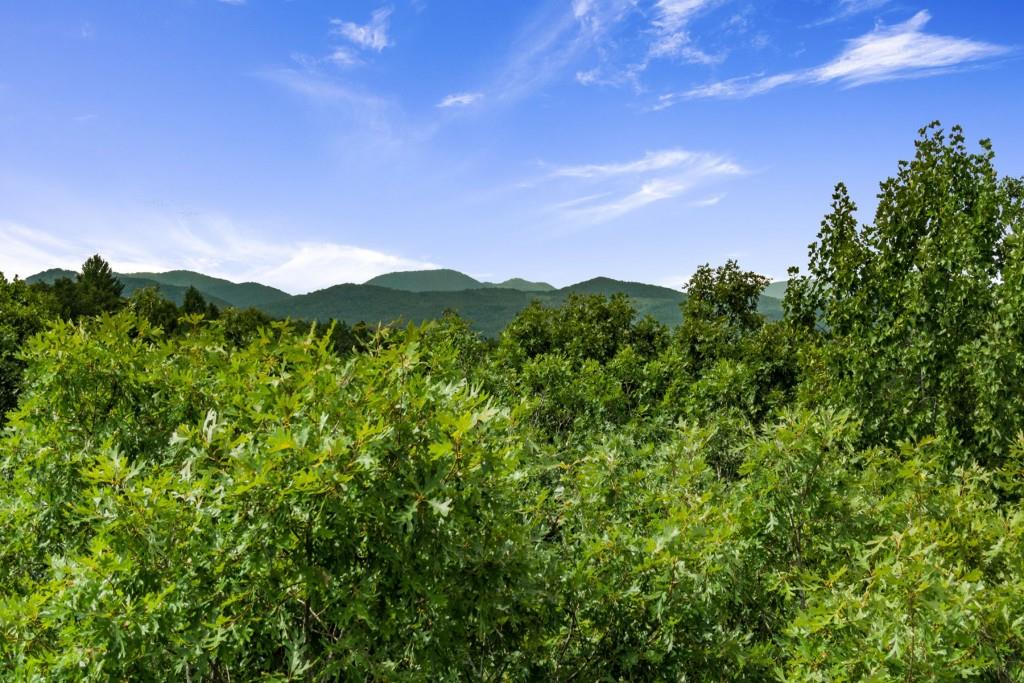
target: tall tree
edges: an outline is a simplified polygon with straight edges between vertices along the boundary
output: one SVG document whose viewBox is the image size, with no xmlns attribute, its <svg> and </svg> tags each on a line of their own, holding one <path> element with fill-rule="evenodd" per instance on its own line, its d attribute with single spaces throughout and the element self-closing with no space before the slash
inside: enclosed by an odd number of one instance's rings
<svg viewBox="0 0 1024 683">
<path fill-rule="evenodd" d="M 124 303 L 121 297 L 124 287 L 113 272 L 108 263 L 97 254 L 92 256 L 83 263 L 81 272 L 77 277 L 75 290 L 73 318 L 84 315 L 93 315 L 103 312 L 110 312 L 120 309 Z"/>
<path fill-rule="evenodd" d="M 751 271 L 742 271 L 735 260 L 728 260 L 725 264 L 713 269 L 708 263 L 700 266 L 685 286 L 689 298 L 681 305 L 684 320 L 677 332 L 687 366 L 691 372 L 696 373 L 720 357 L 733 355 L 731 351 L 742 338 L 761 328 L 765 318 L 756 310 L 760 296 L 770 279 Z"/>
<path fill-rule="evenodd" d="M 183 302 L 182 309 L 185 313 L 190 315 L 195 314 L 206 314 L 207 310 L 207 303 L 204 297 L 194 286 L 189 286 L 185 294 Z"/>
<path fill-rule="evenodd" d="M 854 214 L 856 209 L 843 184 L 837 185 L 831 213 L 823 220 L 817 241 L 810 246 L 809 276 L 799 281 L 793 295 L 802 294 L 803 302 L 789 301 L 790 312 L 806 321 L 810 310 L 819 311 L 827 339 L 824 360 L 835 385 L 834 396 L 851 403 L 863 421 L 868 438 L 883 440 L 940 434 L 967 447 L 960 452 L 975 453 L 981 460 L 997 459 L 1013 432 L 1004 432 L 1018 406 L 984 400 L 989 381 L 978 381 L 978 355 L 994 329 L 1004 329 L 1013 306 L 999 304 L 1014 300 L 1021 281 L 1005 269 L 1017 261 L 1013 248 L 1023 223 L 1021 180 L 999 177 L 993 164 L 994 154 L 989 140 L 980 141 L 981 152 L 969 152 L 961 128 L 954 127 L 948 136 L 937 122 L 919 130 L 914 160 L 900 162 L 896 176 L 882 182 L 874 223 L 858 227 Z M 983 403 L 998 414 L 979 421 L 978 409 Z M 1004 430 L 999 437 L 978 430 Z"/>
</svg>

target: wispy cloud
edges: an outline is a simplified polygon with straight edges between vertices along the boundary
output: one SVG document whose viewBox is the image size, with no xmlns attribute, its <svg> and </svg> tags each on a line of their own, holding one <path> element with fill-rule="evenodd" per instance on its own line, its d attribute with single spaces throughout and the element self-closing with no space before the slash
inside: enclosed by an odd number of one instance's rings
<svg viewBox="0 0 1024 683">
<path fill-rule="evenodd" d="M 700 15 L 720 4 L 722 0 L 647 0 L 642 3 L 638 0 L 633 0 L 624 5 L 616 15 L 616 24 L 631 13 L 645 17 L 644 27 L 634 35 L 618 36 L 599 49 L 600 65 L 576 72 L 576 81 L 583 85 L 618 86 L 630 85 L 638 93 L 643 91 L 642 77 L 653 61 L 666 59 L 695 64 L 713 65 L 723 61 L 724 55 L 710 53 L 698 46 L 690 31 L 690 23 Z M 632 52 L 638 39 L 642 46 L 640 56 L 624 63 L 618 59 L 623 51 Z M 599 0 L 588 0 L 575 6 L 583 5 L 583 10 L 577 9 L 577 15 L 588 16 Z"/>
<path fill-rule="evenodd" d="M 614 26 L 633 9 L 636 0 L 575 0 L 569 8 L 546 9 L 525 26 L 511 46 L 503 67 L 495 76 L 490 86 L 482 89 L 492 102 L 506 102 L 518 99 L 547 84 L 567 71 L 583 56 L 600 44 Z"/>
<path fill-rule="evenodd" d="M 485 96 L 481 93 L 474 92 L 470 93 L 465 93 L 451 94 L 442 99 L 436 106 L 442 108 L 465 107 L 473 104 L 481 100 Z"/>
<path fill-rule="evenodd" d="M 380 51 L 392 44 L 388 36 L 389 20 L 393 10 L 389 7 L 383 7 L 372 12 L 370 21 L 366 24 L 358 24 L 354 22 L 337 19 L 331 19 L 332 32 L 346 39 L 362 48 Z"/>
<path fill-rule="evenodd" d="M 327 61 L 337 66 L 347 67 L 356 66 L 362 64 L 362 60 L 351 50 L 345 47 L 336 47 L 326 58 Z"/>
<path fill-rule="evenodd" d="M 430 135 L 431 129 L 412 127 L 398 103 L 392 99 L 354 87 L 315 69 L 279 68 L 256 72 L 254 76 L 275 85 L 315 106 L 331 110 L 339 114 L 336 118 L 337 128 L 334 135 L 347 141 L 349 151 L 362 150 L 373 153 L 379 161 L 381 151 L 399 152 L 407 141 Z"/>
<path fill-rule="evenodd" d="M 657 0 L 654 7 L 655 17 L 652 22 L 654 38 L 649 48 L 648 59 L 655 58 L 676 57 L 692 63 L 714 64 L 722 59 L 708 54 L 694 45 L 687 29 L 689 23 L 698 14 L 716 4 L 718 0 Z"/>
<path fill-rule="evenodd" d="M 662 96 L 657 108 L 669 106 L 679 99 L 706 98 L 746 98 L 765 93 L 787 84 L 822 84 L 837 82 L 850 88 L 883 81 L 937 75 L 966 65 L 1010 53 L 1009 47 L 970 39 L 924 33 L 924 28 L 931 16 L 923 9 L 906 22 L 888 27 L 880 26 L 867 34 L 849 41 L 843 51 L 834 59 L 820 66 L 808 69 L 771 75 L 757 75 L 720 81 L 696 87 L 682 93 Z"/>
<path fill-rule="evenodd" d="M 737 163 L 720 155 L 674 149 L 660 152 L 647 153 L 641 158 L 630 162 L 562 167 L 552 174 L 552 178 L 572 178 L 615 183 L 613 189 L 560 202 L 550 207 L 565 219 L 576 224 L 595 224 L 612 220 L 657 202 L 673 199 L 715 180 L 744 173 L 744 169 Z M 644 174 L 650 175 L 639 186 L 623 187 L 622 182 L 631 177 Z M 710 206 L 721 200 L 724 194 L 691 203 L 692 206 Z"/>
<path fill-rule="evenodd" d="M 593 35 L 601 35 L 618 22 L 635 7 L 637 0 L 573 0 L 572 5 L 573 15 L 577 22 Z"/>
<path fill-rule="evenodd" d="M 815 27 L 838 22 L 863 13 L 880 9 L 889 4 L 892 0 L 839 0 L 838 5 L 835 9 L 834 13 L 824 19 L 813 23 L 808 26 Z"/>
<path fill-rule="evenodd" d="M 718 204 L 726 197 L 726 193 L 720 193 L 701 199 L 690 202 L 689 206 L 697 208 L 701 208 L 714 206 Z"/>
<path fill-rule="evenodd" d="M 0 253 L 0 272 L 10 279 L 16 275 L 24 278 L 46 269 L 57 267 L 70 269 L 78 266 L 85 259 L 77 260 L 73 245 L 63 240 L 20 224 L 8 221 L 0 221 L 0 242 L 4 243 L 4 248 Z"/>
<path fill-rule="evenodd" d="M 284 261 L 276 265 L 271 264 L 257 276 L 267 283 L 275 283 L 287 291 L 296 292 L 309 291 L 337 284 L 340 276 L 346 282 L 362 283 L 378 275 L 399 270 L 420 270 L 441 268 L 437 264 L 361 247 L 327 242 L 308 242 L 288 245 L 273 245 L 277 248 L 283 246 Z"/>
<path fill-rule="evenodd" d="M 1004 54 L 1009 51 L 1007 47 L 968 39 L 926 34 L 922 30 L 932 17 L 923 9 L 908 21 L 888 29 L 880 28 L 865 36 L 852 41 L 838 58 L 813 71 L 813 79 L 819 82 L 838 80 L 850 85 L 859 85 L 916 75 Z"/>
<path fill-rule="evenodd" d="M 675 149 L 647 152 L 642 158 L 627 162 L 603 164 L 593 164 L 561 167 L 551 174 L 555 177 L 594 178 L 648 172 L 674 167 L 693 159 L 694 153 L 685 150 Z"/>
<path fill-rule="evenodd" d="M 153 230 L 144 231 L 146 243 L 132 241 L 143 233 L 126 231 L 115 240 L 91 240 L 85 237 L 73 241 L 54 237 L 46 231 L 0 220 L 0 240 L 6 245 L 0 257 L 0 271 L 10 278 L 17 274 L 23 277 L 54 267 L 76 270 L 87 257 L 99 251 L 117 272 L 160 271 L 180 268 L 191 269 L 237 281 L 259 281 L 297 294 L 345 282 L 359 283 L 388 271 L 438 268 L 434 263 L 358 246 L 327 241 L 274 241 L 246 236 L 229 220 L 215 215 L 197 215 L 188 220 L 150 215 L 147 223 Z"/>
<path fill-rule="evenodd" d="M 359 105 L 366 108 L 379 108 L 385 106 L 384 100 L 374 95 L 359 92 L 336 81 L 314 72 L 285 68 L 279 68 L 258 72 L 256 76 L 280 85 L 293 92 L 314 101 L 325 102 L 346 102 Z"/>
</svg>

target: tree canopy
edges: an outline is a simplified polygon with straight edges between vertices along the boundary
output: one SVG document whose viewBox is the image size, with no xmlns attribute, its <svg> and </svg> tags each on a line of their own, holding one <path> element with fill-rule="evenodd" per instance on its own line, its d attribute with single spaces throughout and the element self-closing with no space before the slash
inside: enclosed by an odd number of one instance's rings
<svg viewBox="0 0 1024 683">
<path fill-rule="evenodd" d="M 922 129 L 913 157 L 883 183 L 873 223 L 862 225 L 842 184 L 809 252 L 808 272 L 789 281 L 783 320 L 768 321 L 756 311 L 766 279 L 734 262 L 699 268 L 688 284 L 682 325 L 671 331 L 622 298 L 574 294 L 558 306 L 530 305 L 494 341 L 483 338 L 453 311 L 419 326 L 316 325 L 272 320 L 253 308 L 212 313 L 200 294 L 180 309 L 150 288 L 121 300 L 101 260 L 51 287 L 0 280 L 0 397 L 9 409 L 0 446 L 0 668 L 14 680 L 747 681 L 1024 681 L 1024 258 L 1020 238 L 1023 181 L 997 175 L 990 143 L 970 152 L 961 130 Z M 97 312 L 68 315 L 67 301 L 93 302 Z"/>
</svg>

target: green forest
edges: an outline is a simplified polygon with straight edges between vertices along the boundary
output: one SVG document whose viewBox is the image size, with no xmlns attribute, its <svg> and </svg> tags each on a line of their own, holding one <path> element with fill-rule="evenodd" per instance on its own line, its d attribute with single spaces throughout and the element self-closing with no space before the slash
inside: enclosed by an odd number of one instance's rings
<svg viewBox="0 0 1024 683">
<path fill-rule="evenodd" d="M 335 321 L 393 326 L 403 321 L 418 324 L 439 318 L 447 311 L 457 312 L 473 329 L 490 338 L 497 337 L 521 311 L 535 301 L 551 306 L 561 305 L 571 296 L 580 294 L 627 295 L 640 317 L 648 315 L 669 327 L 676 327 L 682 320 L 681 304 L 687 297 L 681 290 L 649 284 L 598 277 L 557 289 L 550 285 L 514 278 L 497 284 L 478 281 L 458 271 L 440 269 L 387 273 L 360 284 L 344 283 L 297 296 L 256 282 L 237 283 L 192 271 L 183 270 L 158 273 L 112 273 L 123 297 L 129 298 L 141 289 L 153 289 L 162 297 L 182 307 L 188 290 L 193 289 L 219 308 L 252 309 L 275 318 L 314 321 L 329 324 Z M 26 284 L 47 285 L 68 293 L 73 289 L 63 280 L 76 281 L 81 273 L 55 268 L 25 278 Z M 771 320 L 782 318 L 781 300 L 787 283 L 783 281 L 770 284 L 759 298 L 758 310 Z"/>
<path fill-rule="evenodd" d="M 488 335 L 452 310 L 424 323 L 371 326 L 229 305 L 230 294 L 126 286 L 98 255 L 74 275 L 34 282 L 0 279 L 0 679 L 18 681 L 1024 681 L 1024 180 L 997 173 L 992 143 L 934 123 L 920 130 L 911 158 L 880 184 L 873 220 L 863 224 L 845 186 L 838 184 L 800 270 L 792 267 L 778 316 L 758 310 L 770 280 L 732 261 L 700 267 L 673 303 L 682 323 L 669 326 L 627 296 L 573 291 L 556 297 L 540 282 L 500 333 Z"/>
</svg>

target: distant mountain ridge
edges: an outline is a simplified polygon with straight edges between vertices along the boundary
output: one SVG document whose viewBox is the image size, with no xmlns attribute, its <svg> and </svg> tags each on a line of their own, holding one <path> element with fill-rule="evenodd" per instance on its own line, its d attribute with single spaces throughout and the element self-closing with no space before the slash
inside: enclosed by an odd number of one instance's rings
<svg viewBox="0 0 1024 683">
<path fill-rule="evenodd" d="M 596 277 L 564 288 L 560 291 L 582 294 L 596 294 L 621 293 L 635 299 L 666 299 L 681 300 L 685 298 L 684 294 L 680 291 L 661 286 L 643 283 L 617 280 L 605 277 Z"/>
<path fill-rule="evenodd" d="M 395 290 L 414 292 L 442 292 L 461 291 L 474 289 L 497 288 L 512 289 L 522 291 L 553 291 L 557 288 L 545 282 L 533 282 L 520 278 L 512 278 L 499 283 L 483 282 L 453 269 L 433 269 L 429 270 L 401 271 L 384 274 L 373 278 L 363 283 L 367 285 L 383 287 Z"/>
<path fill-rule="evenodd" d="M 167 285 L 186 289 L 191 285 L 208 297 L 214 297 L 228 302 L 238 308 L 259 307 L 275 301 L 292 297 L 288 293 L 270 286 L 254 282 L 235 283 L 225 279 L 208 276 L 197 272 L 185 270 L 175 270 L 159 273 L 151 273 L 143 272 L 118 275 L 119 278 L 136 278 L 154 281 L 162 285 Z"/>
<path fill-rule="evenodd" d="M 369 324 L 401 322 L 418 323 L 439 317 L 448 309 L 463 315 L 482 334 L 495 337 L 524 308 L 535 300 L 549 306 L 559 305 L 571 294 L 627 295 L 641 316 L 650 315 L 664 324 L 675 327 L 682 321 L 681 304 L 687 299 L 684 292 L 661 286 L 598 277 L 558 289 L 548 284 L 515 278 L 499 283 L 485 283 L 453 269 L 389 273 L 375 277 L 362 284 L 341 284 L 305 294 L 295 295 L 256 282 L 238 283 L 192 271 L 180 270 L 157 273 L 115 274 L 125 286 L 126 297 L 142 287 L 156 287 L 162 295 L 180 305 L 189 286 L 195 287 L 210 301 L 221 307 L 256 308 L 276 317 L 325 321 L 334 319 L 353 324 L 361 321 Z M 50 269 L 26 278 L 28 282 L 53 282 L 62 277 L 74 278 L 78 273 L 60 269 Z M 761 297 L 759 310 L 771 320 L 781 317 L 781 300 L 766 294 Z M 773 283 L 774 291 L 784 291 L 784 283 Z"/>
<path fill-rule="evenodd" d="M 129 297 L 138 290 L 150 287 L 156 288 L 162 296 L 179 306 L 183 304 L 188 285 L 183 286 L 171 284 L 154 279 L 132 275 L 115 274 L 118 279 L 124 286 L 122 296 Z M 29 284 L 40 282 L 51 284 L 62 278 L 75 279 L 78 274 L 74 271 L 54 268 L 25 278 Z M 208 301 L 222 308 L 232 306 L 239 306 L 234 302 L 220 297 L 210 292 L 200 290 Z"/>
<path fill-rule="evenodd" d="M 530 281 L 520 278 L 511 278 L 499 283 L 482 283 L 487 287 L 511 289 L 522 291 L 554 291 L 556 288 L 546 282 L 536 282 Z"/>
</svg>

